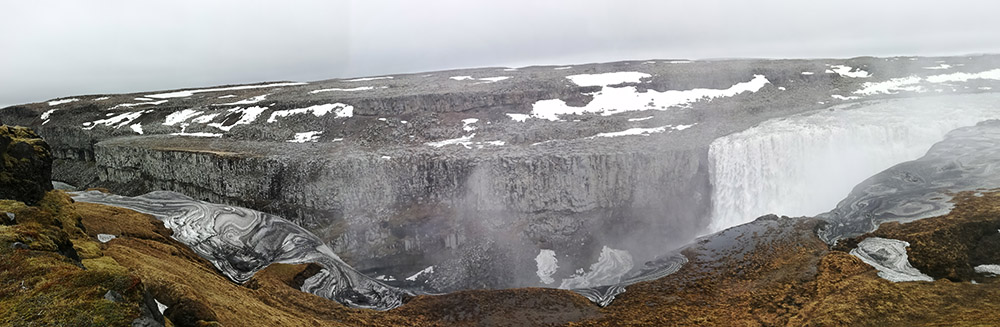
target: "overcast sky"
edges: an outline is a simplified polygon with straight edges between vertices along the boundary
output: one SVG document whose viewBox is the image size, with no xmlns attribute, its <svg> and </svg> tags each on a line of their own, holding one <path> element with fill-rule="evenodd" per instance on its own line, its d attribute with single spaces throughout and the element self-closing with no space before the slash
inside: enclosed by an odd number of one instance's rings
<svg viewBox="0 0 1000 327">
<path fill-rule="evenodd" d="M 540 64 L 566 64 L 639 59 L 764 57 L 789 58 L 912 55 L 951 55 L 1000 52 L 1000 4 L 994 1 L 754 0 L 631 0 L 514 0 L 492 1 L 452 0 L 265 1 L 253 0 L 228 1 L 40 0 L 0 0 L 0 106 L 45 100 L 70 95 L 126 92 L 282 80 L 310 81 L 332 78 L 485 66 L 520 66 Z"/>
</svg>

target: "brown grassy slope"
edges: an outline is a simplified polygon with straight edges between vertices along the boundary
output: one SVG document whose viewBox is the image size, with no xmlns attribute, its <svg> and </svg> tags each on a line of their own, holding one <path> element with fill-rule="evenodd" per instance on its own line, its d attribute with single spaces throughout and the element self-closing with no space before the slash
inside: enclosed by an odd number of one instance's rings
<svg viewBox="0 0 1000 327">
<path fill-rule="evenodd" d="M 633 285 L 607 308 L 598 308 L 579 295 L 567 291 L 543 289 L 521 289 L 494 291 L 467 291 L 439 296 L 418 296 L 399 308 L 384 312 L 347 308 L 334 302 L 292 288 L 308 265 L 271 265 L 244 285 L 234 284 L 184 246 L 169 238 L 170 232 L 153 218 L 129 210 L 91 204 L 50 201 L 49 209 L 2 203 L 30 217 L 32 212 L 60 212 L 51 216 L 72 224 L 76 216 L 84 228 L 65 235 L 76 234 L 72 247 L 97 270 L 118 276 L 133 276 L 160 301 L 172 306 L 168 314 L 176 325 L 218 324 L 229 326 L 518 326 L 547 325 L 592 326 L 666 326 L 689 325 L 741 326 L 813 326 L 1000 325 L 1000 289 L 985 276 L 969 275 L 983 284 L 950 281 L 893 283 L 879 278 L 874 269 L 846 253 L 847 245 L 831 250 L 812 233 L 823 222 L 813 219 L 774 219 L 780 228 L 759 229 L 737 237 L 733 247 L 709 250 L 697 246 L 684 252 L 692 260 L 677 273 L 658 280 Z M 887 224 L 873 235 L 910 241 L 912 262 L 931 262 L 945 272 L 991 260 L 986 252 L 995 253 L 991 234 L 984 228 L 1000 222 L 1000 192 L 979 197 L 963 194 L 956 197 L 956 208 L 951 214 L 907 224 Z M 92 307 L 74 307 L 52 302 L 45 303 L 15 293 L 13 278 L 48 281 L 52 285 L 75 285 L 72 293 L 87 299 L 117 285 L 98 278 L 96 285 L 65 283 L 70 277 L 45 275 L 73 268 L 53 269 L 52 261 L 70 262 L 58 253 L 60 247 L 39 231 L 14 233 L 12 229 L 34 227 L 27 219 L 22 225 L 0 227 L 0 236 L 37 234 L 33 250 L 1 251 L 0 291 L 15 296 L 0 296 L 0 320 L 13 314 L 22 316 L 35 313 L 25 309 L 61 311 L 92 310 L 91 319 L 127 320 L 137 314 L 135 309 L 105 311 Z M 36 288 L 35 297 L 62 298 L 55 288 Z M 91 238 L 100 232 L 121 236 L 105 244 L 95 243 Z M 24 255 L 39 252 L 44 260 Z"/>
<path fill-rule="evenodd" d="M 8 220 L 7 212 L 15 216 L 15 222 L 6 221 L 7 225 L 0 225 L 0 325 L 7 326 L 126 326 L 141 315 L 145 291 L 140 278 L 101 253 L 98 243 L 86 236 L 79 227 L 78 217 L 73 211 L 63 210 L 70 200 L 62 193 L 50 192 L 40 202 L 40 207 L 29 207 L 20 202 L 9 200 L 0 200 L 0 219 Z M 110 291 L 122 297 L 117 301 L 106 300 L 105 295 Z"/>
<path fill-rule="evenodd" d="M 710 263 L 693 260 L 677 273 L 659 280 L 636 284 L 605 310 L 605 317 L 573 325 L 640 326 L 681 326 L 685 325 L 744 326 L 987 326 L 1000 325 L 1000 289 L 994 284 L 977 284 L 949 281 L 893 283 L 878 277 L 874 268 L 847 253 L 849 246 L 839 246 L 840 251 L 828 251 L 811 231 L 816 221 L 802 220 L 794 225 L 799 232 L 756 246 L 744 260 L 736 257 L 722 259 L 721 269 L 701 270 Z M 880 230 L 860 238 L 873 235 L 910 241 L 910 260 L 919 268 L 953 271 L 969 266 L 969 258 L 983 257 L 984 252 L 996 254 L 1000 248 L 992 247 L 997 231 L 993 226 L 1000 223 L 1000 193 L 989 193 L 980 198 L 964 193 L 956 196 L 956 207 L 951 214 L 906 224 L 885 224 Z M 990 280 L 978 275 L 980 282 Z"/>
</svg>

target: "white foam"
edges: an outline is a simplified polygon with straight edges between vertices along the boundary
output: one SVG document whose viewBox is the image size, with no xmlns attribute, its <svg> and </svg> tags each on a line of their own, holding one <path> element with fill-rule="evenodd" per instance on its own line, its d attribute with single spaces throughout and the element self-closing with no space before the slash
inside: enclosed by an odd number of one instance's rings
<svg viewBox="0 0 1000 327">
<path fill-rule="evenodd" d="M 416 281 L 416 279 L 420 276 L 424 274 L 430 274 L 434 272 L 434 266 L 430 266 L 406 278 L 406 280 L 411 281 Z"/>
<path fill-rule="evenodd" d="M 277 83 L 261 85 L 248 85 L 231 87 L 185 90 L 173 92 L 156 94 L 146 95 L 146 97 L 162 99 L 171 98 L 189 97 L 197 93 L 212 92 L 224 91 L 241 90 L 261 88 L 303 85 L 308 83 L 296 82 L 287 82 L 285 83 Z"/>
<path fill-rule="evenodd" d="M 544 284 L 551 284 L 556 281 L 551 276 L 558 270 L 558 262 L 555 251 L 547 249 L 540 249 L 539 254 L 535 257 L 536 267 L 536 274 Z"/>
<path fill-rule="evenodd" d="M 74 102 L 79 100 L 80 99 L 73 98 L 69 99 L 57 100 L 48 102 L 49 107 L 50 106 L 54 106 L 62 104 Z"/>
<path fill-rule="evenodd" d="M 597 262 L 590 266 L 590 270 L 586 272 L 581 269 L 573 276 L 563 280 L 558 288 L 563 289 L 569 289 L 584 288 L 618 284 L 623 276 L 634 267 L 632 256 L 627 251 L 614 249 L 604 246 Z"/>
<path fill-rule="evenodd" d="M 311 131 L 309 132 L 304 132 L 295 134 L 293 139 L 286 142 L 293 143 L 317 142 L 318 142 L 320 135 L 324 132 L 320 131 Z"/>
<path fill-rule="evenodd" d="M 555 121 L 559 120 L 559 116 L 574 114 L 600 114 L 605 116 L 632 111 L 657 110 L 666 110 L 672 107 L 685 106 L 698 101 L 734 96 L 746 92 L 756 92 L 770 82 L 762 75 L 755 75 L 750 81 L 738 83 L 727 89 L 696 89 L 679 91 L 675 90 L 670 90 L 663 92 L 652 90 L 642 93 L 638 92 L 634 86 L 618 87 L 603 87 L 601 91 L 593 94 L 593 99 L 587 104 L 581 107 L 569 106 L 561 99 L 541 100 L 534 103 L 532 109 L 532 117 Z M 585 80 L 581 82 L 589 85 L 607 83 L 621 80 L 627 77 L 633 80 L 640 75 L 619 75 L 617 79 Z"/>
<path fill-rule="evenodd" d="M 316 105 L 304 108 L 274 111 L 266 122 L 271 123 L 276 122 L 279 117 L 284 117 L 301 114 L 311 113 L 317 117 L 321 117 L 329 113 L 333 112 L 337 118 L 347 118 L 353 116 L 353 106 L 348 105 L 341 103 L 335 103 L 329 104 Z"/>
</svg>

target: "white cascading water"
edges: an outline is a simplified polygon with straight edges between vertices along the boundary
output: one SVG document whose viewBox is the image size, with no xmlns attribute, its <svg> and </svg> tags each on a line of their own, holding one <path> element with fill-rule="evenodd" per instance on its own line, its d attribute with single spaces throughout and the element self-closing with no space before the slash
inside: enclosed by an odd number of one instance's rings
<svg viewBox="0 0 1000 327">
<path fill-rule="evenodd" d="M 790 216 L 811 216 L 831 210 L 858 184 L 867 178 L 896 164 L 921 157 L 934 144 L 942 140 L 946 133 L 959 127 L 969 126 L 988 119 L 1000 119 L 1000 96 L 987 94 L 893 100 L 867 104 L 851 109 L 839 108 L 767 121 L 747 130 L 717 139 L 710 145 L 709 156 L 712 167 L 713 202 L 712 232 L 751 221 L 757 217 L 771 213 Z"/>
</svg>

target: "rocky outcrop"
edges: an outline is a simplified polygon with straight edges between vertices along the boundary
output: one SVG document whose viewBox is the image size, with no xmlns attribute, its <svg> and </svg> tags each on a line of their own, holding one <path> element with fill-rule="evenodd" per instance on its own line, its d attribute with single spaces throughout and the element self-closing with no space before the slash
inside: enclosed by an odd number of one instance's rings
<svg viewBox="0 0 1000 327">
<path fill-rule="evenodd" d="M 0 199 L 11 199 L 24 202 L 32 206 L 40 201 L 47 191 L 52 190 L 51 176 L 52 172 L 52 159 L 49 145 L 30 128 L 2 125 L 0 129 L 0 158 L 4 159 L 0 167 Z"/>
</svg>

